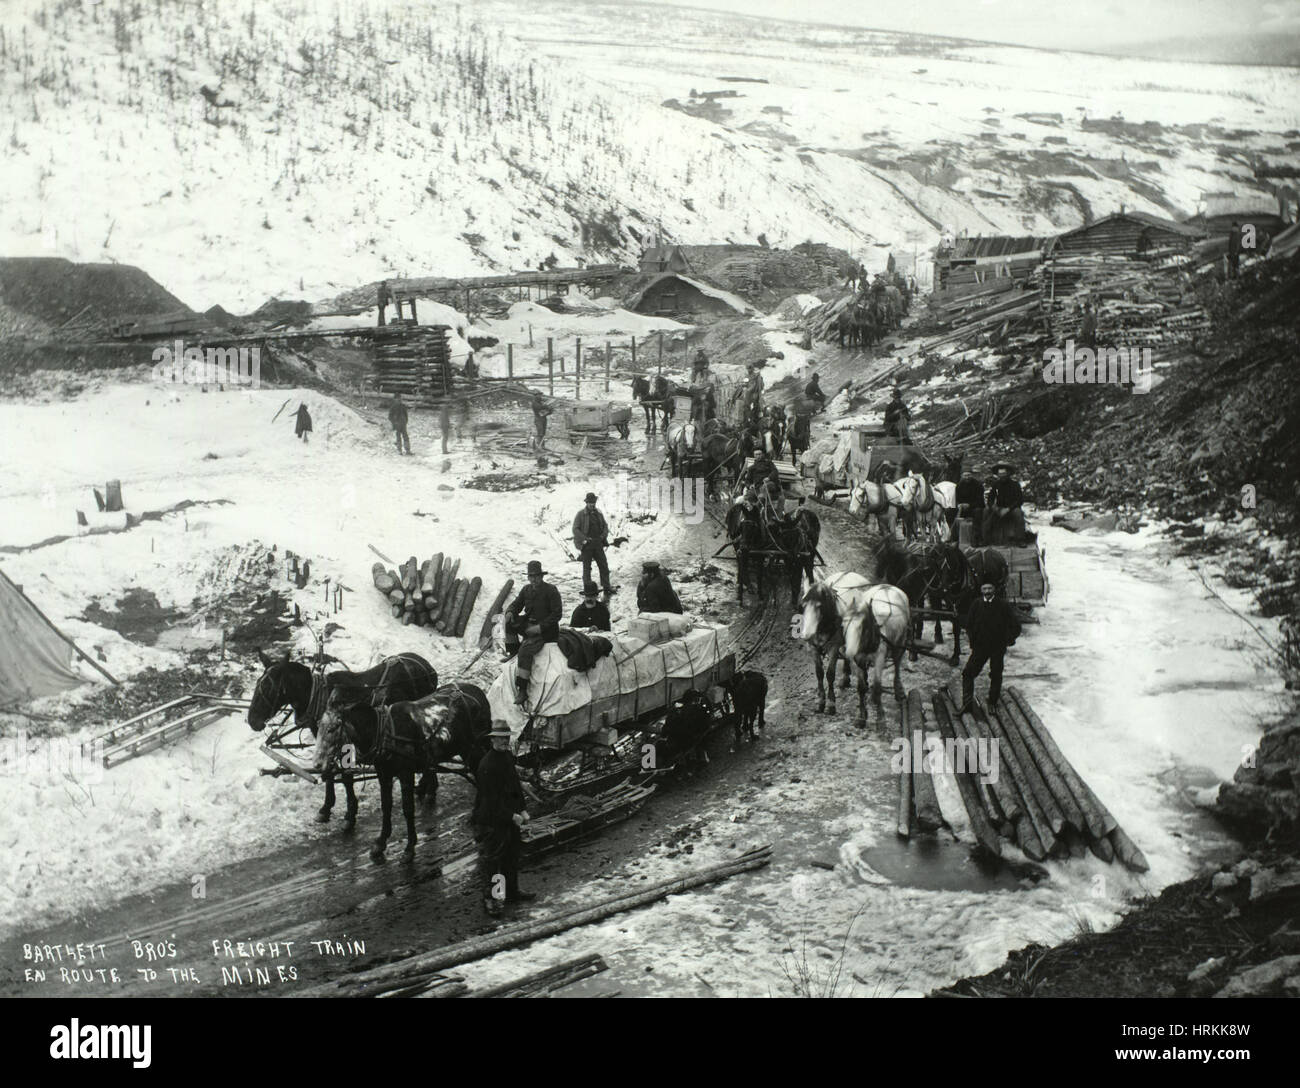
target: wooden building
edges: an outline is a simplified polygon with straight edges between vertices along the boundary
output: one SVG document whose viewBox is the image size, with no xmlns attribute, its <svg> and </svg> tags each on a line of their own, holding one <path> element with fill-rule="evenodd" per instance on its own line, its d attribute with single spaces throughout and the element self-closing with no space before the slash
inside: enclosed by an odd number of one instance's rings
<svg viewBox="0 0 1300 1088">
<path fill-rule="evenodd" d="M 956 291 L 971 285 L 982 286 L 990 281 L 1005 278 L 1015 281 L 1025 280 L 1043 260 L 1053 254 L 1057 245 L 1056 236 L 993 236 L 958 237 L 949 248 L 939 248 L 935 262 L 936 290 Z"/>
<path fill-rule="evenodd" d="M 679 245 L 660 245 L 647 249 L 641 256 L 639 264 L 641 272 L 649 274 L 684 273 L 692 270 L 691 265 Z"/>
<path fill-rule="evenodd" d="M 1138 256 L 1149 252 L 1173 249 L 1188 250 L 1204 233 L 1192 226 L 1140 212 L 1122 210 L 1059 235 L 1059 256 L 1094 254 L 1127 257 Z"/>
<path fill-rule="evenodd" d="M 736 295 L 688 277 L 670 273 L 656 277 L 626 303 L 626 308 L 639 313 L 661 316 L 732 316 L 749 312 L 752 308 Z"/>
</svg>

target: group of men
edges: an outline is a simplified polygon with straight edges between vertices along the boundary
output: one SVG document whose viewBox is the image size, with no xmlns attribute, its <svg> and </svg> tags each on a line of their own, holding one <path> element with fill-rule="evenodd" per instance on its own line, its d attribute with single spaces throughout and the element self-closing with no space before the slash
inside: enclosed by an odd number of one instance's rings
<svg viewBox="0 0 1300 1088">
<path fill-rule="evenodd" d="M 968 471 L 963 473 L 955 489 L 957 516 L 969 520 L 972 527 L 972 546 L 996 545 L 1021 546 L 1027 542 L 1027 529 L 1023 509 L 1023 494 L 1020 484 L 1012 475 L 1013 465 L 1002 460 L 993 466 L 995 477 L 989 484 L 986 495 L 983 483 Z"/>
</svg>

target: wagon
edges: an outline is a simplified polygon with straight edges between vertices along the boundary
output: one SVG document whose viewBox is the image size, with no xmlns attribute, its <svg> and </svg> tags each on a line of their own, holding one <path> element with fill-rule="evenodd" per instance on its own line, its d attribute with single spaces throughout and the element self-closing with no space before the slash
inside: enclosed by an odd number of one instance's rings
<svg viewBox="0 0 1300 1088">
<path fill-rule="evenodd" d="M 882 425 L 860 427 L 841 433 L 834 452 L 808 450 L 800 458 L 800 476 L 813 481 L 818 498 L 830 492 L 848 490 L 861 481 L 873 478 L 886 461 L 902 471 L 912 467 L 920 472 L 931 461 L 926 451 L 913 443 L 904 443 L 885 434 L 885 429 Z"/>
<path fill-rule="evenodd" d="M 611 429 L 616 430 L 621 438 L 628 438 L 632 410 L 630 406 L 598 401 L 577 401 L 563 410 L 564 427 L 573 443 L 582 438 L 607 436 Z"/>
<path fill-rule="evenodd" d="M 660 724 L 671 706 L 689 692 L 698 692 L 709 714 L 709 729 L 696 746 L 728 720 L 723 686 L 735 673 L 736 665 L 726 625 L 689 621 L 665 614 L 644 614 L 622 631 L 604 634 L 614 649 L 586 672 L 571 671 L 557 645 L 548 643 L 534 660 L 528 707 L 515 706 L 515 662 L 508 662 L 487 693 L 493 719 L 508 722 L 527 786 L 544 800 L 555 801 L 570 794 L 603 789 L 623 779 L 652 777 L 670 768 L 657 757 Z"/>
</svg>

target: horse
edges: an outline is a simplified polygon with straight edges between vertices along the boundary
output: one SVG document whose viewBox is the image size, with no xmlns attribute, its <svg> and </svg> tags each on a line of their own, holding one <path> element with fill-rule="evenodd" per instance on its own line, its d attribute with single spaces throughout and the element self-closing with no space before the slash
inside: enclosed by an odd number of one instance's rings
<svg viewBox="0 0 1300 1088">
<path fill-rule="evenodd" d="M 247 720 L 252 731 L 261 732 L 271 716 L 286 706 L 293 707 L 296 724 L 306 726 L 318 737 L 325 711 L 342 694 L 353 699 L 369 698 L 379 687 L 385 703 L 422 697 L 437 688 L 437 674 L 432 665 L 416 654 L 396 655 L 361 673 L 337 670 L 319 677 L 306 664 L 290 661 L 287 653 L 279 660 L 269 657 L 259 649 L 257 656 L 266 669 L 256 686 L 250 702 Z M 347 833 L 354 828 L 358 805 L 353 787 L 354 777 L 350 770 L 341 770 L 341 776 L 347 800 L 343 829 Z M 335 769 L 329 765 L 323 773 L 326 787 L 325 800 L 317 815 L 317 822 L 328 822 L 335 802 Z"/>
<path fill-rule="evenodd" d="M 666 451 L 671 464 L 671 474 L 675 477 L 684 477 L 689 462 L 692 456 L 698 453 L 702 436 L 700 425 L 691 420 L 684 421 L 671 421 L 664 429 Z"/>
<path fill-rule="evenodd" d="M 799 455 L 809 449 L 811 444 L 810 434 L 811 424 L 810 418 L 806 416 L 796 415 L 794 419 L 794 424 L 788 431 L 792 467 L 798 468 Z"/>
<path fill-rule="evenodd" d="M 752 569 L 757 574 L 756 585 L 758 592 L 762 592 L 764 559 L 761 553 L 763 542 L 763 528 L 756 510 L 747 509 L 742 503 L 736 503 L 727 511 L 726 524 L 727 535 L 733 546 L 738 564 L 737 577 L 738 599 L 740 604 L 744 606 L 744 590 Z"/>
<path fill-rule="evenodd" d="M 801 580 L 810 583 L 814 580 L 814 565 L 821 527 L 820 520 L 814 512 L 804 506 L 800 499 L 800 506 L 792 516 L 784 518 L 778 516 L 768 518 L 766 524 L 767 534 L 774 548 L 782 554 L 791 589 L 791 607 L 798 607 Z"/>
<path fill-rule="evenodd" d="M 857 724 L 862 727 L 868 723 L 866 704 L 866 673 L 868 656 L 874 656 L 874 681 L 872 699 L 883 722 L 881 702 L 884 664 L 887 655 L 893 658 L 895 699 L 901 702 L 905 697 L 900 678 L 901 656 L 911 637 L 910 609 L 906 595 L 895 586 L 871 583 L 861 575 L 845 572 L 808 584 L 803 597 L 802 637 L 813 649 L 818 683 L 819 711 L 823 710 L 828 694 L 832 714 L 834 710 L 834 667 L 837 654 L 843 654 L 847 661 L 857 669 L 859 713 Z M 830 652 L 830 686 L 823 687 L 823 656 Z"/>
<path fill-rule="evenodd" d="M 863 520 L 872 515 L 876 516 L 878 529 L 887 539 L 892 539 L 899 514 L 903 514 L 914 505 L 918 488 L 917 478 L 910 475 L 897 482 L 879 483 L 869 480 L 861 482 L 853 488 L 849 509 L 849 514 Z"/>
<path fill-rule="evenodd" d="M 928 598 L 930 606 L 937 610 L 952 610 L 953 650 L 948 663 L 955 665 L 960 661 L 960 614 L 965 603 L 964 596 L 971 586 L 971 571 L 965 555 L 954 543 L 935 544 L 920 552 L 913 552 L 900 547 L 892 540 L 887 540 L 877 551 L 876 578 L 904 590 L 914 613 L 918 612 Z M 914 635 L 919 637 L 923 632 L 924 620 L 918 613 L 914 620 Z M 935 643 L 942 644 L 942 620 L 935 618 Z M 914 644 L 910 650 L 910 660 L 915 662 L 918 657 Z"/>
<path fill-rule="evenodd" d="M 645 375 L 632 378 L 632 392 L 634 399 L 641 403 L 645 416 L 647 433 L 656 435 L 658 428 L 658 414 L 663 413 L 663 427 L 665 432 L 674 413 L 675 403 L 673 399 L 676 389 L 673 383 L 657 374 L 652 383 Z"/>
<path fill-rule="evenodd" d="M 961 478 L 963 465 L 963 454 L 958 454 L 947 459 L 940 479 L 932 484 L 933 500 L 930 510 L 930 530 L 937 539 L 950 539 L 957 512 L 956 487 Z"/>
<path fill-rule="evenodd" d="M 1009 567 L 1005 556 L 995 548 L 989 547 L 964 549 L 971 573 L 972 584 L 975 589 L 985 583 L 993 583 L 998 596 L 1004 596 L 1009 573 Z"/>
<path fill-rule="evenodd" d="M 726 477 L 729 491 L 734 486 L 736 475 L 742 462 L 741 451 L 742 442 L 739 436 L 727 433 L 716 420 L 705 423 L 704 436 L 699 444 L 704 459 L 705 493 L 716 498 L 720 496 L 719 481 Z"/>
<path fill-rule="evenodd" d="M 485 692 L 473 684 L 453 681 L 416 700 L 401 700 L 378 708 L 366 702 L 331 706 L 326 713 L 332 724 L 345 730 L 355 743 L 360 762 L 374 765 L 381 790 L 382 827 L 370 850 L 371 859 L 382 862 L 392 830 L 393 779 L 398 778 L 402 791 L 402 809 L 408 831 L 403 860 L 413 860 L 417 838 L 414 817 L 416 772 L 423 772 L 423 782 L 431 780 L 431 797 L 436 801 L 438 764 L 458 755 L 471 779 L 487 749 L 492 717 Z"/>
</svg>

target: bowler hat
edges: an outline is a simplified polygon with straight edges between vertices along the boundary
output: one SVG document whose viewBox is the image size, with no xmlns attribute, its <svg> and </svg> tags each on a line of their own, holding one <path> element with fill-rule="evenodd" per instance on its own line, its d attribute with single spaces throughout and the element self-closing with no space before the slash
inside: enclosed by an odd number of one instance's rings
<svg viewBox="0 0 1300 1088">
<path fill-rule="evenodd" d="M 547 572 L 542 567 L 541 561 L 533 560 L 527 563 L 527 575 L 531 576 L 535 574 L 544 576 Z"/>
<path fill-rule="evenodd" d="M 986 589 L 991 590 L 995 590 L 996 586 L 991 582 L 987 581 L 982 583 L 981 584 L 980 589 L 982 591 Z"/>
<path fill-rule="evenodd" d="M 656 571 L 660 569 L 660 565 L 658 561 L 651 560 L 643 561 L 643 570 L 648 571 Z"/>
<path fill-rule="evenodd" d="M 1006 461 L 999 461 L 992 466 L 992 471 L 997 472 L 1004 468 L 1011 472 L 1015 467 L 1010 463 Z"/>
<path fill-rule="evenodd" d="M 598 501 L 597 496 L 594 492 L 588 492 L 585 497 L 584 501 L 590 503 L 594 503 Z"/>
<path fill-rule="evenodd" d="M 595 597 L 599 595 L 599 588 L 595 583 L 591 582 L 584 583 L 582 594 L 585 597 Z"/>
<path fill-rule="evenodd" d="M 501 719 L 497 719 L 493 721 L 489 734 L 490 737 L 503 737 L 507 739 L 511 737 L 511 731 L 507 722 Z"/>
</svg>

